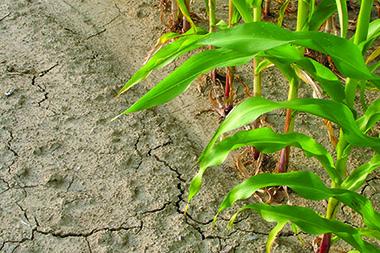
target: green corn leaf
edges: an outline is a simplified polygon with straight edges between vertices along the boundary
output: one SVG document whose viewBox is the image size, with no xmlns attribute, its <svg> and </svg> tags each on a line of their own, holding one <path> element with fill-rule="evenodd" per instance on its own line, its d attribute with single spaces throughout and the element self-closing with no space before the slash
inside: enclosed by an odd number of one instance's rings
<svg viewBox="0 0 380 253">
<path fill-rule="evenodd" d="M 345 86 L 345 91 L 347 104 L 352 110 L 354 107 L 354 105 L 356 93 L 358 87 L 360 83 L 360 80 L 350 79 L 348 79 Z"/>
<path fill-rule="evenodd" d="M 223 163 L 231 151 L 246 146 L 253 146 L 263 153 L 272 153 L 280 150 L 285 147 L 290 146 L 298 147 L 304 151 L 307 156 L 312 156 L 319 160 L 335 183 L 340 181 L 338 174 L 335 171 L 333 159 L 326 149 L 312 138 L 303 134 L 294 132 L 292 133 L 282 134 L 276 133 L 270 128 L 259 128 L 254 130 L 244 131 L 240 131 L 216 144 L 206 155 L 201 157 L 199 162 L 200 164 L 200 171 L 204 170 L 209 167 L 219 165 Z"/>
<path fill-rule="evenodd" d="M 164 44 L 170 40 L 173 39 L 181 37 L 181 34 L 173 32 L 169 32 L 164 34 L 159 38 L 159 43 L 162 44 Z"/>
<path fill-rule="evenodd" d="M 350 207 L 362 216 L 365 224 L 369 227 L 380 230 L 380 215 L 375 211 L 371 202 L 365 197 L 355 192 L 344 189 L 332 188 L 327 188 L 320 178 L 312 172 L 302 171 L 296 171 L 298 172 L 293 172 L 270 174 L 259 174 L 248 179 L 234 187 L 226 196 L 219 207 L 217 215 L 227 208 L 231 207 L 236 201 L 247 199 L 253 195 L 260 188 L 275 186 L 287 186 L 304 198 L 312 200 L 322 200 L 331 198 L 335 198 L 346 205 Z"/>
<path fill-rule="evenodd" d="M 308 73 L 317 81 L 318 81 L 322 89 L 333 99 L 338 102 L 344 102 L 345 96 L 344 87 L 338 78 L 330 69 L 316 61 L 310 58 L 302 56 L 298 53 L 298 49 L 294 47 L 289 45 L 285 45 L 277 48 L 266 51 L 263 55 L 266 58 L 272 61 L 283 73 L 289 80 L 296 77 L 295 73 L 291 66 L 292 64 L 298 65 L 302 69 Z"/>
<path fill-rule="evenodd" d="M 366 40 L 360 43 L 359 46 L 361 49 L 363 53 L 367 51 L 367 49 L 371 47 L 373 43 L 380 35 L 380 19 L 376 19 L 369 24 L 367 37 Z M 351 39 L 352 41 L 353 39 L 354 35 Z"/>
<path fill-rule="evenodd" d="M 215 50 L 210 50 L 204 51 L 193 56 L 186 61 L 179 67 L 154 87 L 129 108 L 121 114 L 126 114 L 146 109 L 168 102 L 185 91 L 196 77 L 213 69 L 220 67 L 240 65 L 248 62 L 252 58 L 245 56 L 247 55 L 228 50 L 217 49 Z"/>
<path fill-rule="evenodd" d="M 367 109 L 363 116 L 358 119 L 357 122 L 360 128 L 363 132 L 367 132 L 368 131 L 380 121 L 380 99 L 378 99 L 373 102 L 370 105 Z"/>
<path fill-rule="evenodd" d="M 148 62 L 133 75 L 118 93 L 119 95 L 125 92 L 138 83 L 145 79 L 153 70 L 161 68 L 167 65 L 180 56 L 201 46 L 196 43 L 204 36 L 202 35 L 190 35 L 181 38 L 165 46 L 156 52 Z"/>
<path fill-rule="evenodd" d="M 331 56 L 338 70 L 346 76 L 357 79 L 377 79 L 379 78 L 371 74 L 365 63 L 358 47 L 349 41 L 339 37 L 325 33 L 315 32 L 293 32 L 280 28 L 274 24 L 259 22 L 238 25 L 233 28 L 223 31 L 211 34 L 200 42 L 206 45 L 212 45 L 250 54 L 263 50 L 267 50 L 290 43 L 315 50 Z"/>
<path fill-rule="evenodd" d="M 359 230 L 361 234 L 362 235 L 366 237 L 373 238 L 379 240 L 380 240 L 380 231 L 378 230 L 371 229 L 365 228 L 359 228 Z"/>
<path fill-rule="evenodd" d="M 290 2 L 290 0 L 285 0 L 282 4 L 279 11 L 279 15 L 277 21 L 277 25 L 280 27 L 282 27 L 286 9 L 287 9 Z"/>
<path fill-rule="evenodd" d="M 367 40 L 377 39 L 380 35 L 380 19 L 376 19 L 370 23 L 369 26 L 368 31 Z"/>
<path fill-rule="evenodd" d="M 305 2 L 308 3 L 309 6 L 307 7 L 308 9 L 308 13 L 310 13 L 306 16 L 308 16 L 307 19 L 307 23 L 309 23 L 312 17 L 312 15 L 315 11 L 316 4 L 316 0 L 309 0 Z M 306 29 L 306 31 L 310 31 L 308 30 Z M 308 27 L 308 24 L 304 24 L 307 25 Z"/>
<path fill-rule="evenodd" d="M 190 24 L 192 28 L 196 28 L 196 26 L 192 19 L 191 20 L 191 16 L 186 4 L 187 1 L 190 1 L 188 0 L 176 0 L 179 8 L 180 8 L 181 12 L 186 19 Z"/>
<path fill-rule="evenodd" d="M 380 80 L 371 80 L 371 82 L 370 80 L 366 86 L 367 87 L 373 89 L 375 89 L 380 90 Z M 377 65 L 376 63 L 376 66 L 373 67 L 380 68 L 380 61 Z"/>
<path fill-rule="evenodd" d="M 345 98 L 344 88 L 341 82 L 338 78 L 330 69 L 316 61 L 310 58 L 305 58 L 294 63 L 308 73 L 317 81 L 322 89 L 335 101 L 343 103 Z"/>
<path fill-rule="evenodd" d="M 298 226 L 293 223 L 290 224 L 292 232 L 297 235 L 300 233 L 298 232 L 300 232 L 298 227 L 296 227 Z"/>
<path fill-rule="evenodd" d="M 246 210 L 252 210 L 260 214 L 267 222 L 282 222 L 289 221 L 297 225 L 302 230 L 307 233 L 317 235 L 332 233 L 336 235 L 357 249 L 361 252 L 372 253 L 378 252 L 378 248 L 375 246 L 365 241 L 361 238 L 361 234 L 359 230 L 341 222 L 334 220 L 329 220 L 322 217 L 309 208 L 303 207 L 285 205 L 275 206 L 259 203 L 247 205 L 241 208 L 239 212 Z"/>
<path fill-rule="evenodd" d="M 337 8 L 336 9 L 336 4 L 334 0 L 321 0 L 319 4 L 316 7 L 309 22 L 309 30 L 312 31 L 318 31 L 320 28 L 332 14 L 336 12 Z"/>
<path fill-rule="evenodd" d="M 281 231 L 287 223 L 287 221 L 281 221 L 276 224 L 276 225 L 270 232 L 268 236 L 267 242 L 266 245 L 266 253 L 271 253 L 272 246 L 277 236 Z"/>
<path fill-rule="evenodd" d="M 221 20 L 216 24 L 217 30 L 221 31 L 224 30 L 229 29 L 228 26 L 228 24 L 223 20 Z"/>
<path fill-rule="evenodd" d="M 269 68 L 274 65 L 273 63 L 266 59 L 265 59 L 261 61 L 260 61 L 256 68 L 256 73 L 260 73 L 264 71 L 264 70 Z"/>
<path fill-rule="evenodd" d="M 254 8 L 261 8 L 263 0 L 245 0 Z"/>
<path fill-rule="evenodd" d="M 235 5 L 233 5 L 233 10 L 232 14 L 233 14 L 231 19 L 230 22 L 232 26 L 236 25 L 240 21 L 242 17 L 240 13 L 237 9 Z"/>
<path fill-rule="evenodd" d="M 347 140 L 352 144 L 359 146 L 372 147 L 380 151 L 380 144 L 379 139 L 366 136 L 359 129 L 349 108 L 343 104 L 329 100 L 319 99 L 295 99 L 291 101 L 279 102 L 270 101 L 260 97 L 252 97 L 244 101 L 232 110 L 223 122 L 219 126 L 210 142 L 204 151 L 201 157 L 209 152 L 210 147 L 216 142 L 221 135 L 229 131 L 236 129 L 252 122 L 265 113 L 278 109 L 292 109 L 298 111 L 306 112 L 326 119 L 337 124 L 342 128 Z"/>
<path fill-rule="evenodd" d="M 329 54 L 338 61 L 341 66 L 341 71 L 348 76 L 370 79 L 377 78 L 371 75 L 363 61 L 357 47 L 353 44 L 341 38 L 323 33 L 298 32 L 291 32 L 271 24 L 258 22 L 242 25 L 238 25 L 234 28 L 211 34 L 202 39 L 202 35 L 194 35 L 187 38 L 181 38 L 158 51 L 147 64 L 136 73 L 121 90 L 119 94 L 126 91 L 135 84 L 143 79 L 153 70 L 167 64 L 179 56 L 191 50 L 207 44 L 223 47 L 229 57 L 227 61 L 223 63 L 223 56 L 222 51 L 218 51 L 221 58 L 215 59 L 209 63 L 207 58 L 202 55 L 189 59 L 186 63 L 187 70 L 182 67 L 173 72 L 158 85 L 133 105 L 134 108 L 127 109 L 124 113 L 132 112 L 144 109 L 167 102 L 183 92 L 197 75 L 204 73 L 218 66 L 227 66 L 236 62 L 241 62 L 242 57 L 251 58 L 261 51 L 268 50 L 291 43 L 312 48 Z M 177 90 L 182 92 L 170 93 L 164 93 L 173 89 L 165 89 L 170 86 L 176 87 Z M 233 54 L 231 50 L 235 51 L 237 59 L 233 59 Z M 203 55 L 216 54 L 213 52 Z M 156 101 L 149 101 L 152 97 Z M 330 95 L 335 93 L 330 90 Z M 188 73 L 191 73 L 190 78 L 188 77 Z M 355 56 L 359 54 L 359 59 Z M 328 87 L 334 87 L 329 84 Z"/>
<path fill-rule="evenodd" d="M 347 34 L 348 28 L 348 12 L 346 0 L 336 0 L 336 4 L 338 12 L 339 21 L 340 27 L 340 31 L 341 37 L 345 38 Z"/>
<path fill-rule="evenodd" d="M 233 0 L 233 3 L 235 7 L 240 14 L 244 21 L 244 22 L 248 23 L 253 22 L 252 7 L 252 1 L 242 0 Z"/>
<path fill-rule="evenodd" d="M 366 180 L 369 174 L 380 167 L 380 154 L 376 154 L 369 162 L 362 165 L 357 168 L 344 180 L 342 184 L 342 188 L 343 188 L 354 191 L 358 190 L 363 184 Z"/>
<path fill-rule="evenodd" d="M 328 100 L 318 99 L 294 99 L 290 101 L 280 102 L 275 102 L 259 97 L 253 97 L 246 100 L 232 110 L 215 132 L 210 142 L 200 156 L 199 161 L 201 162 L 199 171 L 192 180 L 190 186 L 188 200 L 190 202 L 194 196 L 198 193 L 201 187 L 203 174 L 209 165 L 207 161 L 212 158 L 214 151 L 214 146 L 221 135 L 229 131 L 236 129 L 254 121 L 261 115 L 277 109 L 292 109 L 298 111 L 306 112 L 326 119 L 337 124 L 342 127 L 346 140 L 353 145 L 375 148 L 379 153 L 380 147 L 380 143 L 379 139 L 366 136 L 362 133 L 357 125 L 349 108 L 343 104 Z M 337 181 L 339 177 L 335 176 L 333 170 L 326 166 L 329 175 Z"/>
</svg>

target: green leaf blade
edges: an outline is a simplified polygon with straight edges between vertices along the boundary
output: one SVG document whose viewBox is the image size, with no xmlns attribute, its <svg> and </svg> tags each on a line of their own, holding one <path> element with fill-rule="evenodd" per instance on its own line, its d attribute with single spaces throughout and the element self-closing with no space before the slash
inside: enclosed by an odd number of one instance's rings
<svg viewBox="0 0 380 253">
<path fill-rule="evenodd" d="M 370 173 L 379 168 L 380 168 L 380 154 L 376 154 L 369 162 L 362 165 L 357 168 L 352 172 L 350 174 L 343 182 L 342 184 L 342 188 L 343 188 L 354 191 L 358 190 L 362 185 L 365 181 Z"/>
<path fill-rule="evenodd" d="M 201 169 L 204 169 L 208 167 L 220 165 L 231 151 L 246 146 L 253 146 L 262 153 L 272 153 L 278 151 L 287 146 L 292 146 L 300 148 L 309 156 L 313 156 L 320 161 L 335 183 L 341 181 L 335 170 L 333 159 L 326 149 L 312 138 L 300 133 L 294 133 L 280 134 L 276 133 L 270 128 L 261 128 L 247 131 L 240 131 L 232 136 L 229 137 L 218 143 L 205 155 L 201 157 L 199 161 Z"/>
<path fill-rule="evenodd" d="M 246 0 L 233 0 L 233 3 L 235 7 L 238 11 L 246 24 L 247 23 L 253 22 L 252 7 Z"/>
<path fill-rule="evenodd" d="M 122 88 L 117 94 L 120 95 L 128 90 L 138 83 L 145 79 L 153 70 L 162 68 L 180 56 L 188 52 L 200 47 L 201 45 L 197 44 L 197 40 L 198 41 L 205 36 L 202 35 L 190 35 L 181 38 L 165 46 L 159 50 L 149 59 L 147 63 L 134 74 Z"/>
<path fill-rule="evenodd" d="M 179 67 L 160 82 L 124 112 L 121 114 L 127 114 L 151 108 L 155 106 L 163 104 L 173 99 L 184 92 L 195 78 L 202 74 L 206 73 L 211 70 L 218 67 L 239 65 L 247 63 L 252 57 L 237 53 L 233 51 L 217 49 L 215 50 L 210 50 L 204 51 L 193 56 L 186 61 Z"/>
<path fill-rule="evenodd" d="M 348 28 L 348 13 L 347 4 L 346 0 L 336 0 L 336 4 L 338 12 L 339 21 L 340 27 L 341 37 L 345 38 L 347 34 Z"/>
<path fill-rule="evenodd" d="M 317 235 L 328 233 L 332 233 L 341 238 L 354 247 L 362 252 L 374 253 L 378 252 L 378 248 L 375 246 L 363 240 L 359 230 L 341 222 L 334 220 L 329 220 L 322 217 L 309 208 L 285 205 L 275 206 L 268 205 L 266 204 L 256 203 L 245 206 L 240 211 L 240 212 L 244 210 L 253 210 L 261 215 L 266 221 L 273 222 L 283 222 L 286 220 L 295 224 L 302 230 L 307 233 Z"/>
<path fill-rule="evenodd" d="M 226 118 L 220 125 L 201 156 L 205 155 L 223 133 L 236 129 L 252 122 L 265 113 L 279 109 L 292 109 L 298 111 L 306 112 L 316 116 L 324 118 L 341 126 L 346 135 L 349 142 L 358 146 L 369 146 L 377 150 L 380 150 L 380 143 L 378 138 L 369 137 L 363 134 L 355 122 L 353 115 L 349 108 L 343 104 L 334 101 L 321 99 L 295 99 L 291 101 L 280 102 L 276 102 L 257 97 L 252 97 L 244 101 L 232 110 Z"/>
<path fill-rule="evenodd" d="M 321 0 L 318 5 L 317 5 L 309 22 L 309 30 L 312 31 L 318 31 L 320 28 L 332 14 L 336 12 L 336 4 L 334 0 Z"/>
<path fill-rule="evenodd" d="M 348 77 L 359 79 L 378 79 L 374 74 L 373 76 L 364 62 L 361 52 L 358 47 L 351 42 L 342 38 L 330 34 L 310 31 L 306 32 L 292 32 L 279 27 L 273 24 L 261 22 L 255 22 L 239 25 L 227 30 L 211 34 L 200 42 L 205 45 L 210 45 L 218 47 L 226 48 L 240 52 L 248 53 L 259 50 L 268 50 L 286 44 L 293 44 L 318 51 L 330 56 L 333 60 L 338 70 Z"/>
<path fill-rule="evenodd" d="M 380 99 L 378 99 L 371 103 L 371 104 L 367 109 L 363 116 L 358 119 L 357 122 L 361 130 L 365 132 L 369 131 L 370 129 L 376 125 L 376 123 L 380 121 Z"/>
<path fill-rule="evenodd" d="M 362 216 L 366 225 L 371 228 L 375 228 L 380 230 L 380 217 L 373 207 L 372 203 L 365 197 L 355 192 L 349 190 L 336 188 L 328 188 L 317 175 L 311 172 L 303 171 L 275 174 L 259 174 L 248 179 L 234 187 L 226 196 L 220 205 L 218 210 L 218 214 L 238 201 L 247 199 L 253 195 L 258 189 L 274 186 L 286 186 L 292 189 L 299 195 L 304 198 L 312 200 L 322 200 L 331 198 L 335 198 L 351 208 Z"/>
</svg>

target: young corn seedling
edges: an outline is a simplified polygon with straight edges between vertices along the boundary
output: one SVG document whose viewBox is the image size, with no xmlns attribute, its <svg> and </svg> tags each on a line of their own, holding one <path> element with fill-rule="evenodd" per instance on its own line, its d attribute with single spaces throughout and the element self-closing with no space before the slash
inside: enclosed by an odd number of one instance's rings
<svg viewBox="0 0 380 253">
<path fill-rule="evenodd" d="M 380 34 L 380 21 L 369 22 L 372 1 L 363 0 L 359 15 L 356 33 L 352 39 L 348 39 L 345 30 L 338 36 L 318 31 L 324 22 L 338 9 L 341 30 L 345 29 L 347 21 L 344 6 L 339 7 L 334 1 L 325 0 L 315 7 L 313 1 L 298 10 L 300 19 L 297 23 L 297 31 L 290 31 L 274 24 L 262 22 L 250 22 L 233 26 L 217 32 L 184 34 L 158 50 L 141 69 L 137 71 L 118 93 L 121 94 L 144 79 L 153 71 L 166 65 L 186 53 L 201 48 L 205 50 L 193 55 L 121 114 L 128 114 L 166 103 L 183 93 L 198 76 L 217 68 L 237 66 L 251 62 L 255 59 L 264 60 L 277 67 L 290 83 L 289 100 L 281 102 L 268 100 L 260 96 L 254 96 L 243 101 L 230 112 L 215 132 L 213 137 L 199 158 L 200 169 L 191 182 L 188 197 L 189 203 L 200 190 L 204 173 L 210 167 L 220 165 L 231 151 L 242 147 L 251 146 L 264 153 L 274 153 L 290 146 L 302 149 L 306 155 L 317 159 L 330 178 L 332 184 L 328 188 L 316 174 L 308 171 L 290 172 L 283 170 L 281 174 L 260 174 L 252 177 L 235 187 L 229 192 L 220 206 L 218 214 L 239 200 L 247 199 L 259 189 L 274 186 L 287 186 L 303 198 L 315 201 L 328 200 L 328 206 L 324 217 L 310 208 L 285 205 L 273 205 L 254 203 L 243 207 L 239 212 L 249 209 L 258 212 L 266 221 L 278 223 L 268 236 L 267 251 L 269 253 L 276 236 L 288 222 L 307 233 L 314 235 L 324 235 L 318 252 L 328 252 L 332 241 L 335 237 L 343 240 L 361 252 L 379 252 L 379 247 L 364 240 L 369 237 L 379 240 L 380 226 L 380 215 L 374 209 L 370 200 L 356 192 L 365 181 L 368 175 L 380 166 L 380 137 L 372 137 L 367 134 L 380 120 L 380 98 L 369 104 L 364 103 L 367 89 L 380 89 L 380 78 L 374 74 L 380 65 L 376 60 L 379 54 L 378 49 L 370 54 L 365 62 L 363 55 Z M 266 113 L 279 109 L 310 114 L 333 123 L 340 127 L 340 133 L 335 150 L 335 156 L 331 154 L 312 137 L 292 131 L 277 133 L 269 128 L 260 128 L 227 134 L 253 122 Z M 364 227 L 354 227 L 335 220 L 339 205 L 346 205 L 363 217 Z M 351 171 L 347 170 L 349 157 L 353 147 L 373 149 L 373 159 Z M 311 50 L 329 56 L 340 75 L 344 78 L 344 82 L 326 66 L 303 54 L 304 49 Z M 297 90 L 301 79 L 318 91 L 321 89 L 326 99 L 318 98 L 296 98 Z M 237 10 L 244 20 L 255 17 L 251 11 L 252 1 L 234 1 Z M 361 90 L 364 112 L 360 117 L 353 103 L 357 88 Z M 240 8 L 236 3 L 247 4 L 249 8 Z M 290 128 L 294 123 L 289 116 Z"/>
<path fill-rule="evenodd" d="M 274 236 L 279 233 L 286 223 L 293 223 L 305 232 L 312 234 L 325 234 L 319 252 L 328 252 L 332 233 L 362 252 L 378 252 L 379 249 L 363 240 L 363 237 L 371 236 L 376 238 L 380 228 L 380 217 L 368 199 L 356 192 L 365 181 L 369 173 L 380 167 L 379 138 L 367 137 L 366 132 L 373 127 L 380 118 L 380 98 L 372 103 L 364 114 L 356 119 L 351 111 L 346 105 L 332 100 L 316 99 L 296 99 L 284 102 L 274 102 L 261 98 L 253 97 L 245 101 L 236 107 L 219 127 L 213 139 L 200 158 L 201 171 L 193 183 L 190 192 L 189 200 L 198 191 L 202 173 L 209 167 L 221 164 L 231 151 L 251 144 L 263 153 L 273 153 L 289 145 L 303 150 L 307 156 L 316 158 L 330 177 L 332 184 L 331 188 L 326 187 L 320 178 L 314 173 L 306 171 L 280 173 L 282 174 L 260 174 L 252 177 L 233 188 L 226 196 L 219 208 L 218 213 L 231 206 L 238 200 L 247 199 L 259 189 L 274 186 L 286 186 L 305 199 L 316 200 L 328 199 L 329 202 L 325 217 L 308 208 L 283 205 L 275 206 L 259 203 L 255 203 L 242 207 L 239 212 L 248 209 L 256 210 L 265 220 L 278 223 L 271 234 Z M 371 160 L 354 169 L 350 174 L 339 171 L 339 160 L 334 160 L 325 148 L 311 137 L 296 132 L 283 134 L 276 133 L 271 128 L 263 128 L 247 131 L 241 131 L 213 144 L 214 138 L 221 134 L 234 129 L 270 111 L 283 108 L 287 108 L 308 113 L 330 120 L 341 127 L 344 134 L 341 138 L 345 138 L 348 144 L 345 150 L 347 157 L 352 147 L 373 147 L 374 154 Z M 350 207 L 361 215 L 365 226 L 361 228 L 354 228 L 334 219 L 340 203 Z M 267 252 L 269 252 L 274 239 L 268 238 Z M 244 121 L 240 120 L 244 114 Z"/>
</svg>

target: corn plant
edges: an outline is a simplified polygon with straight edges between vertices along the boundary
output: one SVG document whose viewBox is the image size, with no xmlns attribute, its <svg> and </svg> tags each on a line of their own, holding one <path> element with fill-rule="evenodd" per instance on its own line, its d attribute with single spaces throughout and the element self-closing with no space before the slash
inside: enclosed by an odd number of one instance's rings
<svg viewBox="0 0 380 253">
<path fill-rule="evenodd" d="M 127 114 L 151 108 L 168 102 L 186 91 L 196 78 L 217 68 L 234 67 L 254 61 L 254 84 L 255 96 L 246 99 L 232 109 L 218 128 L 199 158 L 199 171 L 191 181 L 188 196 L 189 203 L 201 189 L 203 175 L 208 168 L 221 165 L 231 151 L 250 146 L 263 153 L 273 153 L 281 150 L 281 157 L 286 157 L 289 147 L 299 148 L 309 157 L 317 159 L 328 175 L 332 185 L 327 187 L 317 174 L 306 170 L 289 172 L 284 168 L 281 174 L 271 173 L 255 175 L 236 186 L 227 194 L 220 206 L 216 216 L 239 200 L 248 199 L 259 189 L 275 186 L 286 186 L 303 198 L 314 201 L 328 200 L 328 204 L 325 217 L 310 208 L 287 205 L 272 205 L 260 203 L 252 203 L 244 206 L 231 218 L 231 224 L 238 214 L 245 210 L 252 210 L 258 213 L 267 221 L 277 223 L 267 238 L 267 253 L 271 250 L 276 235 L 289 223 L 309 234 L 322 236 L 319 252 L 328 252 L 332 242 L 342 239 L 361 252 L 379 252 L 379 247 L 365 240 L 369 237 L 375 240 L 380 240 L 380 215 L 374 208 L 370 200 L 356 192 L 363 184 L 369 174 L 380 166 L 380 137 L 367 135 L 380 119 L 380 99 L 367 103 L 365 98 L 367 90 L 380 90 L 380 78 L 375 74 L 380 65 L 376 60 L 380 54 L 378 48 L 366 54 L 380 34 L 380 20 L 369 22 L 373 0 L 362 0 L 355 33 L 351 39 L 347 37 L 348 22 L 346 1 L 322 0 L 317 6 L 314 1 L 300 1 L 298 5 L 298 16 L 296 32 L 281 27 L 284 12 L 280 12 L 278 24 L 260 22 L 261 0 L 236 0 L 230 1 L 230 25 L 215 32 L 215 1 L 205 1 L 210 19 L 209 33 L 204 32 L 191 22 L 192 28 L 189 32 L 171 37 L 174 41 L 160 48 L 130 79 L 120 91 L 119 96 L 143 80 L 153 71 L 167 65 L 182 55 L 200 48 L 205 49 L 193 55 L 122 113 Z M 328 153 L 327 149 L 310 136 L 294 132 L 294 115 L 298 112 L 303 112 L 317 117 L 337 125 L 340 129 L 339 138 L 334 142 L 335 154 Z M 273 101 L 261 96 L 261 70 L 273 65 L 289 80 L 289 99 L 285 101 Z M 239 130 L 244 126 L 256 121 L 262 115 L 278 109 L 287 109 L 287 126 L 285 133 L 278 133 L 269 128 L 258 128 L 250 130 Z M 362 216 L 364 227 L 355 227 L 335 219 L 340 205 L 346 205 Z M 354 148 L 371 149 L 374 155 L 369 161 L 352 170 L 348 169 L 348 160 Z M 339 36 L 319 31 L 324 23 L 329 20 L 337 11 L 340 29 Z M 311 50 L 329 57 L 334 66 L 333 70 L 304 53 L 304 50 Z M 302 81 L 311 86 L 316 94 L 315 98 L 297 98 L 297 91 Z M 232 25 L 233 9 L 237 20 L 241 17 L 246 23 Z M 354 103 L 357 89 L 360 91 L 361 109 Z M 182 8 L 185 17 L 189 16 Z M 331 130 L 330 137 L 335 137 Z"/>
</svg>

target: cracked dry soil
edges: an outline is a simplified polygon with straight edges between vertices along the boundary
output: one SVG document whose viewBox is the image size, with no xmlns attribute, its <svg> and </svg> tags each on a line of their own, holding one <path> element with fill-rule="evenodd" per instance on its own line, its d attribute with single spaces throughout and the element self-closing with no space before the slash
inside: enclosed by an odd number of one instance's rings
<svg viewBox="0 0 380 253">
<path fill-rule="evenodd" d="M 144 58 L 163 30 L 159 17 L 157 1 L 117 0 L 1 0 L 0 5 L 0 207 L 0 252 L 8 253 L 31 252 L 209 252 L 263 252 L 267 235 L 271 227 L 256 216 L 248 215 L 241 218 L 232 230 L 227 230 L 228 213 L 214 226 L 211 222 L 219 201 L 229 188 L 239 180 L 234 171 L 227 167 L 221 170 L 210 170 L 205 181 L 205 188 L 193 204 L 187 217 L 183 214 L 188 184 L 196 169 L 196 159 L 218 123 L 217 117 L 198 113 L 207 107 L 205 100 L 193 90 L 165 106 L 110 122 L 112 118 L 126 106 L 124 99 L 115 99 L 114 94 L 143 62 Z M 277 241 L 276 252 L 310 252 L 310 245 L 304 244 L 290 232 L 284 232 Z M 140 85 L 125 96 L 127 104 L 137 99 L 147 88 Z M 151 82 L 156 81 L 170 69 L 152 75 Z"/>
</svg>

